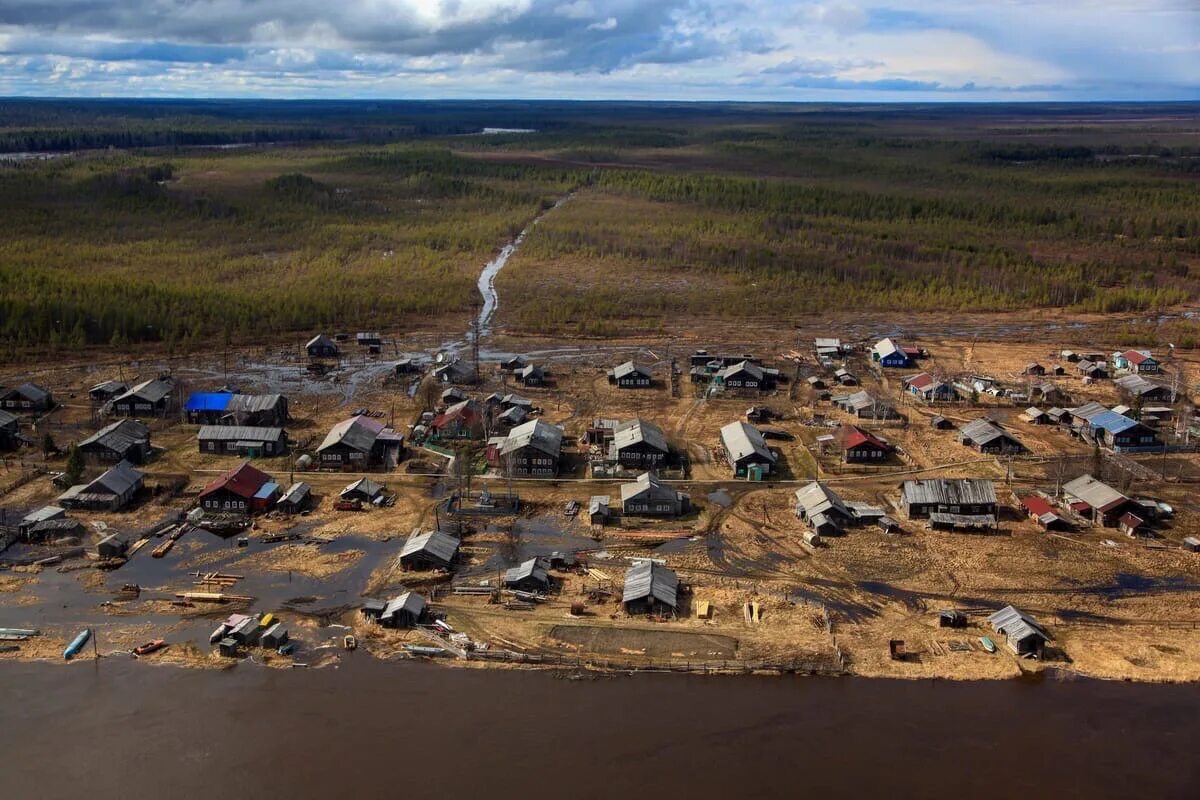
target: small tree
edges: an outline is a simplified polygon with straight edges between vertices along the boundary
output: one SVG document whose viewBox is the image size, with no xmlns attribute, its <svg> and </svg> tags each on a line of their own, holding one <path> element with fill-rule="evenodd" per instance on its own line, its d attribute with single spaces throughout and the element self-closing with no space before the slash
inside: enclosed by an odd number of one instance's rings
<svg viewBox="0 0 1200 800">
<path fill-rule="evenodd" d="M 71 446 L 69 450 L 66 465 L 65 474 L 69 483 L 73 485 L 78 483 L 84 469 L 84 463 L 81 451 L 75 446 Z"/>
<path fill-rule="evenodd" d="M 48 458 L 52 455 L 58 452 L 58 448 L 50 432 L 46 432 L 42 439 L 42 450 L 44 457 Z"/>
</svg>

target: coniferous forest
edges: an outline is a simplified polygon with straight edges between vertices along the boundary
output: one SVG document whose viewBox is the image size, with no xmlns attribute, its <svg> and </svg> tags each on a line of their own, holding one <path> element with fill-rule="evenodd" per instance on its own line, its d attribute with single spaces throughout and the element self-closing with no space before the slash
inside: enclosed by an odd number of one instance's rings
<svg viewBox="0 0 1200 800">
<path fill-rule="evenodd" d="M 539 213 L 569 192 L 573 199 L 544 218 L 500 277 L 501 324 L 517 330 L 599 335 L 657 328 L 667 317 L 791 319 L 825 310 L 985 312 L 1041 307 L 1074 312 L 1156 312 L 1194 300 L 1200 287 L 1200 108 L 1189 105 L 937 106 L 869 107 L 685 104 L 9 101 L 0 108 L 0 202 L 5 211 L 0 247 L 0 335 L 13 350 L 156 342 L 189 349 L 215 337 L 257 340 L 330 326 L 400 328 L 471 308 L 481 264 Z M 530 129 L 476 136 L 483 127 Z"/>
</svg>

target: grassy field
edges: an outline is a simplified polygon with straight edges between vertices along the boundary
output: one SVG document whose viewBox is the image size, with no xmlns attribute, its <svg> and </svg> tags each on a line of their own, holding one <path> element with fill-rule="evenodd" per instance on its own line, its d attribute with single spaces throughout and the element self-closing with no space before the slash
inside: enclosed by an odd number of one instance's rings
<svg viewBox="0 0 1200 800">
<path fill-rule="evenodd" d="M 553 201 L 573 191 L 576 196 L 537 226 L 499 280 L 501 326 L 511 331 L 599 336 L 656 330 L 680 318 L 789 320 L 831 310 L 971 312 L 1049 308 L 1072 312 L 1156 311 L 1191 301 L 1200 289 L 1199 110 L 1193 106 L 989 106 L 972 108 L 566 104 L 244 104 L 62 103 L 9 101 L 0 150 L 128 145 L 128 149 L 86 150 L 47 160 L 0 160 L 0 199 L 7 213 L 0 245 L 0 338 L 10 343 L 6 358 L 23 358 L 57 348 L 153 341 L 188 350 L 215 340 L 261 340 L 334 326 L 412 329 L 467 310 L 479 299 L 474 281 L 487 258 Z M 536 132 L 462 137 L 485 124 L 533 128 Z M 1198 341 L 1194 325 L 1175 323 L 1171 340 L 1188 347 Z M 1154 340 L 1156 331 L 1130 327 L 1129 341 Z"/>
</svg>

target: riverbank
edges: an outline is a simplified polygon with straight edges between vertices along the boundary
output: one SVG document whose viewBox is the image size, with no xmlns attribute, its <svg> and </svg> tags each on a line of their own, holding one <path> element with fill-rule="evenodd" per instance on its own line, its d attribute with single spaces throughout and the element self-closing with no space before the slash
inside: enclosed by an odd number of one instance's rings
<svg viewBox="0 0 1200 800">
<path fill-rule="evenodd" d="M 334 791 L 364 798 L 391 796 L 401 784 L 406 796 L 525 796 L 533 789 L 569 784 L 571 796 L 587 799 L 637 793 L 695 798 L 790 796 L 802 790 L 825 798 L 965 796 L 975 798 L 1074 796 L 1092 799 L 1141 795 L 1162 799 L 1194 797 L 1193 743 L 1200 732 L 1200 697 L 1193 688 L 1053 680 L 972 683 L 829 680 L 738 680 L 653 676 L 569 681 L 562 675 L 439 670 L 416 664 L 384 664 L 351 653 L 335 671 L 307 672 L 240 668 L 223 674 L 173 669 L 144 670 L 114 660 L 60 671 L 29 665 L 0 665 L 0 748 L 5 754 L 5 786 L 14 796 L 53 799 L 79 796 L 208 798 L 221 781 L 244 797 L 315 796 Z M 186 742 L 171 733 L 187 728 Z"/>
</svg>

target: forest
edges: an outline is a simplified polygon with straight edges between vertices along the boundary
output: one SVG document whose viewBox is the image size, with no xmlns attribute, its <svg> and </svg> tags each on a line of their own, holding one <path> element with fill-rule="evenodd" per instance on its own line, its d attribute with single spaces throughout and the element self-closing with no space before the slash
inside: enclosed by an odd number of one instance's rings
<svg viewBox="0 0 1200 800">
<path fill-rule="evenodd" d="M 572 200 L 544 218 L 500 277 L 501 325 L 513 331 L 599 336 L 660 329 L 666 319 L 772 317 L 785 320 L 829 310 L 975 312 L 1055 308 L 1067 313 L 1160 312 L 1195 300 L 1200 284 L 1200 151 L 1198 106 L 843 106 L 607 103 L 285 103 L 7 100 L 0 103 L 0 150 L 25 154 L 0 158 L 0 198 L 6 217 L 0 244 L 0 331 L 10 358 L 45 348 L 161 343 L 186 350 L 215 339 L 266 340 L 332 326 L 402 329 L 467 311 L 478 298 L 474 282 L 483 263 L 541 211 L 571 192 Z M 520 129 L 477 136 L 484 127 Z"/>
</svg>

